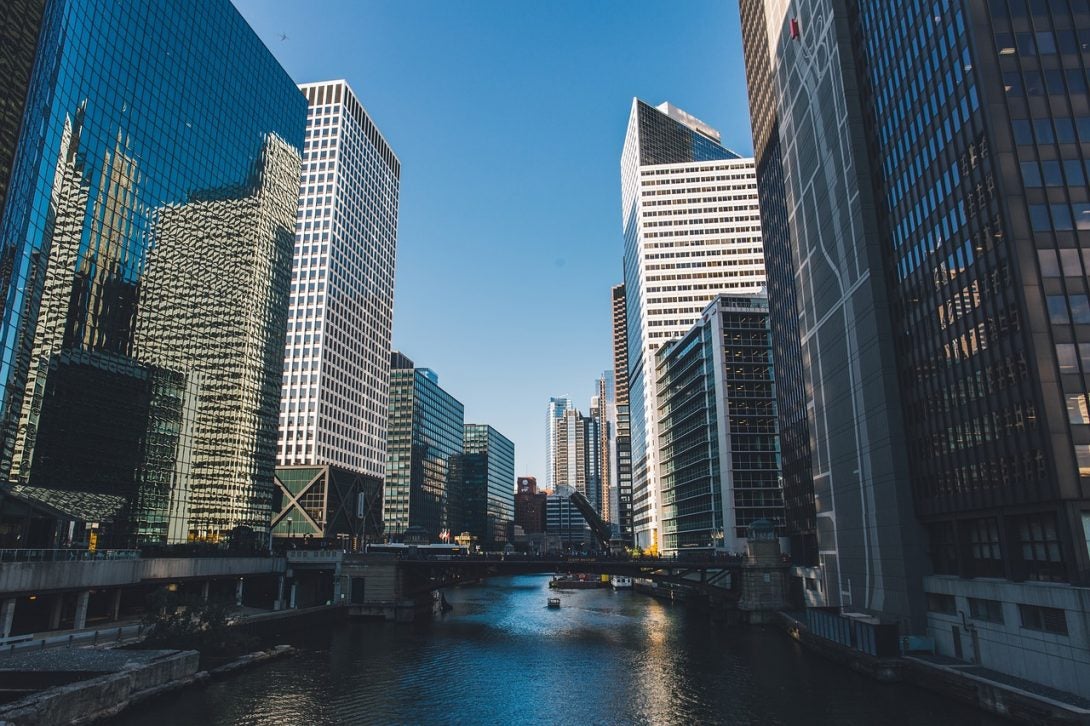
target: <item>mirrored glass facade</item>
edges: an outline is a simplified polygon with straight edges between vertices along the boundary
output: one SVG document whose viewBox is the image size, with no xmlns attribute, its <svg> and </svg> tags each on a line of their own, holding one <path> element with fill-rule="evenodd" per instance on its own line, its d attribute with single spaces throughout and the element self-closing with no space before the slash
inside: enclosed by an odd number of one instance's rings
<svg viewBox="0 0 1090 726">
<path fill-rule="evenodd" d="M 460 527 L 451 526 L 457 535 L 466 530 L 476 537 L 483 548 L 501 549 L 507 541 L 508 524 L 514 521 L 514 443 L 490 426 L 477 424 L 465 424 L 464 429 L 464 453 L 460 486 L 460 510 L 462 523 Z"/>
<path fill-rule="evenodd" d="M 450 528 L 450 494 L 457 486 L 463 452 L 464 430 L 464 405 L 439 386 L 437 374 L 428 369 L 414 367 L 413 361 L 395 351 L 391 357 L 390 409 L 388 419 L 387 460 L 383 507 L 386 537 L 398 540 L 409 527 L 422 527 L 432 541 L 436 541 L 442 531 Z"/>
<path fill-rule="evenodd" d="M 306 100 L 261 42 L 227 0 L 200 3 L 139 1 L 83 3 L 52 0 L 46 2 L 0 229 L 0 469 L 6 491 L 27 500 L 58 504 L 67 494 L 118 502 L 108 529 L 116 544 L 218 540 L 239 526 L 268 531 L 280 377 Z"/>
</svg>

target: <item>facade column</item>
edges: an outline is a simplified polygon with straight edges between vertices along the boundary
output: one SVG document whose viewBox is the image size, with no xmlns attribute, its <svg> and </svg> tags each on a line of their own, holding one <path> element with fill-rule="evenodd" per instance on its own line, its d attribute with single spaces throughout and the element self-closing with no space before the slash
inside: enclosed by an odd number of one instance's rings
<svg viewBox="0 0 1090 726">
<path fill-rule="evenodd" d="M 53 599 L 50 612 L 49 627 L 50 630 L 56 630 L 60 628 L 60 623 L 63 611 L 65 595 L 63 593 L 53 596 Z"/>
<path fill-rule="evenodd" d="M 78 594 L 77 599 L 75 617 L 73 628 L 78 630 L 86 627 L 86 619 L 89 601 L 90 591 L 83 591 Z"/>
<path fill-rule="evenodd" d="M 290 597 L 289 608 L 293 609 L 297 608 L 296 607 L 297 583 L 293 580 L 290 590 Z"/>
<path fill-rule="evenodd" d="M 211 581 L 207 580 L 202 583 L 202 602 L 206 603 L 209 601 L 210 593 L 210 582 Z"/>
<path fill-rule="evenodd" d="M 113 592 L 111 612 L 112 616 L 111 620 L 116 621 L 119 619 L 122 594 L 122 588 L 118 588 Z"/>
<path fill-rule="evenodd" d="M 5 638 L 10 636 L 13 622 L 16 603 L 16 598 L 9 598 L 4 600 L 0 609 L 0 636 Z"/>
<path fill-rule="evenodd" d="M 244 584 L 244 578 L 239 578 L 237 582 L 236 587 L 235 596 L 236 606 L 242 606 Z"/>
</svg>

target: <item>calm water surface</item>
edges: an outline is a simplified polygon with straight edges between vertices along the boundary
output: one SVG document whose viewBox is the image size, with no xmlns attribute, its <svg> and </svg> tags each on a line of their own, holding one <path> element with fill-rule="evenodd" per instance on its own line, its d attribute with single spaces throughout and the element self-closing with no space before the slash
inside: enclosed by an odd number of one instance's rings
<svg viewBox="0 0 1090 726">
<path fill-rule="evenodd" d="M 304 649 L 298 656 L 274 662 L 206 686 L 188 689 L 127 712 L 115 722 L 127 726 L 215 726 L 377 723 L 381 724 L 812 724 L 995 724 L 999 723 L 957 703 L 904 684 L 882 685 L 810 654 L 777 631 L 719 625 L 698 614 L 628 591 L 588 590 L 563 593 L 561 610 L 546 609 L 548 577 L 528 576 L 490 580 L 487 585 L 448 590 L 446 597 L 456 609 L 436 621 L 412 626 L 370 622 L 328 626 L 282 638 Z"/>
</svg>

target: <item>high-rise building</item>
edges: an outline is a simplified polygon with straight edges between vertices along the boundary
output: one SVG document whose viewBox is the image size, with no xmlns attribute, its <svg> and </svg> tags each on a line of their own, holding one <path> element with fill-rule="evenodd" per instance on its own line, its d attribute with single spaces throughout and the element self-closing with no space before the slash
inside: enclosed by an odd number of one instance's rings
<svg viewBox="0 0 1090 726">
<path fill-rule="evenodd" d="M 657 423 L 654 408 L 654 354 L 661 345 L 685 333 L 717 293 L 752 293 L 761 290 L 765 281 L 760 222 L 753 160 L 741 158 L 721 145 L 718 131 L 667 102 L 655 108 L 634 98 L 621 159 L 622 223 L 625 241 L 624 279 L 633 482 L 633 530 L 637 546 L 659 547 L 660 498 L 657 459 Z"/>
<path fill-rule="evenodd" d="M 584 495 L 597 512 L 601 511 L 602 492 L 600 477 L 600 465 L 601 459 L 599 447 L 598 422 L 593 418 L 584 416 L 576 409 L 568 409 L 557 422 L 556 435 L 556 455 L 553 479 L 555 487 L 566 486 Z"/>
<path fill-rule="evenodd" d="M 595 383 L 595 394 L 592 396 L 589 415 L 593 422 L 597 439 L 595 465 L 599 503 L 598 513 L 607 522 L 614 522 L 615 500 L 614 482 L 610 452 L 612 448 L 615 428 L 615 396 L 612 370 L 606 370 Z"/>
<path fill-rule="evenodd" d="M 763 296 L 717 296 L 686 335 L 660 348 L 656 357 L 661 475 L 661 489 L 664 501 L 662 519 L 662 550 L 667 553 L 698 549 L 745 552 L 749 525 L 767 519 L 781 536 L 784 529 L 771 342 L 767 298 Z"/>
<path fill-rule="evenodd" d="M 300 85 L 309 106 L 296 226 L 277 457 L 277 481 L 283 505 L 273 515 L 274 533 L 281 535 L 306 533 L 324 537 L 362 533 L 364 521 L 358 518 L 360 497 L 370 536 L 380 533 L 382 483 L 385 470 L 392 314 L 400 165 L 393 152 L 346 82 L 340 80 Z"/>
<path fill-rule="evenodd" d="M 0 494 L 50 513 L 55 525 L 67 522 L 94 524 L 115 545 L 222 539 L 240 527 L 267 532 L 272 504 L 276 413 L 291 270 L 292 231 L 307 101 L 229 1 L 173 6 L 143 0 L 87 4 L 63 0 L 29 1 L 4 10 L 4 103 L 0 118 L 0 174 L 6 189 L 0 220 L 0 347 Z M 40 544 L 53 547 L 91 529 L 56 525 Z M 22 29 L 11 45 L 10 11 L 18 13 Z M 38 535 L 27 531 L 20 547 Z"/>
<path fill-rule="evenodd" d="M 555 485 L 554 476 L 557 452 L 556 447 L 556 433 L 559 419 L 563 418 L 565 412 L 574 408 L 571 400 L 565 396 L 551 397 L 548 402 L 546 414 L 546 475 L 545 490 L 551 490 Z"/>
<path fill-rule="evenodd" d="M 528 476 L 518 478 L 515 499 L 515 524 L 520 525 L 526 534 L 537 534 L 545 532 L 546 518 L 545 500 L 547 495 L 542 491 L 538 491 L 536 478 Z"/>
<path fill-rule="evenodd" d="M 614 418 L 614 434 L 610 450 L 611 468 L 615 506 L 614 519 L 618 534 L 623 541 L 631 543 L 633 534 L 632 521 L 632 475 L 629 403 L 627 340 L 627 329 L 624 284 L 612 287 L 612 341 L 613 369 L 615 380 L 615 401 L 611 412 Z"/>
<path fill-rule="evenodd" d="M 409 527 L 421 527 L 433 541 L 450 527 L 448 503 L 452 488 L 457 489 L 464 441 L 464 405 L 439 386 L 437 374 L 428 369 L 415 367 L 410 359 L 396 351 L 391 354 L 390 407 L 388 421 L 387 462 L 383 506 L 385 534 L 392 539 L 400 538 Z"/>
<path fill-rule="evenodd" d="M 457 534 L 468 531 L 486 549 L 502 549 L 507 540 L 508 524 L 514 520 L 514 443 L 490 426 L 478 424 L 465 424 L 464 429 L 464 452 L 460 482 L 460 524 L 451 523 L 452 533 Z"/>
<path fill-rule="evenodd" d="M 1085 38 L 1090 12 L 1085 3 L 963 0 L 939 4 L 924 14 L 909 2 L 856 3 L 839 0 L 776 3 L 742 0 L 743 24 L 762 192 L 767 184 L 786 223 L 766 236 L 771 271 L 794 295 L 802 363 L 787 387 L 804 391 L 810 434 L 818 568 L 795 573 L 814 581 L 819 603 L 899 617 L 908 629 L 933 635 L 939 652 L 1086 696 L 1090 694 L 1090 653 L 1067 636 L 1087 620 L 1087 604 L 1075 594 L 1090 583 L 1090 430 L 1084 374 L 1090 359 L 1090 311 L 1084 260 L 1090 258 L 1090 196 L 1086 178 L 1090 131 Z M 780 260 L 795 260 L 792 275 L 773 265 L 773 249 Z M 1057 637 L 1072 648 L 1059 660 L 1051 646 Z"/>
<path fill-rule="evenodd" d="M 562 484 L 546 497 L 546 532 L 550 540 L 559 544 L 561 550 L 582 549 L 591 546 L 593 541 L 592 532 L 584 517 L 570 498 L 575 489 Z"/>
</svg>

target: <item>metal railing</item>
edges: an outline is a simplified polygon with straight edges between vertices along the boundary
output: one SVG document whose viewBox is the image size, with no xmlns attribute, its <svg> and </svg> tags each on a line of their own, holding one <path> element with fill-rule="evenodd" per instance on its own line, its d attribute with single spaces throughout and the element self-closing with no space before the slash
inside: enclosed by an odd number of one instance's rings
<svg viewBox="0 0 1090 726">
<path fill-rule="evenodd" d="M 146 626 L 140 623 L 130 623 L 130 624 L 101 629 L 77 631 L 64 634 L 43 637 L 32 635 L 14 636 L 0 639 L 0 654 L 6 654 L 62 647 L 66 648 L 115 644 L 126 641 L 140 639 Z"/>
<path fill-rule="evenodd" d="M 141 551 L 133 549 L 111 549 L 92 551 L 77 549 L 0 549 L 0 562 L 54 562 L 87 561 L 120 560 L 138 559 Z"/>
</svg>

